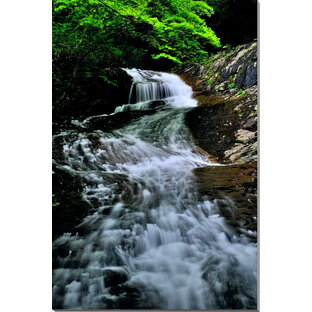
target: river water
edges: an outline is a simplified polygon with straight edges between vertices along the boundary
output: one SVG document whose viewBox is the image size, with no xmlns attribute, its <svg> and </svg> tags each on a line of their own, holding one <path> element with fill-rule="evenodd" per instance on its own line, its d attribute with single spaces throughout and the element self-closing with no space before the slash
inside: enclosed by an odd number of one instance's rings
<svg viewBox="0 0 312 312">
<path fill-rule="evenodd" d="M 63 158 L 56 165 L 88 181 L 83 191 L 83 199 L 92 206 L 92 213 L 83 220 L 84 235 L 65 234 L 54 241 L 52 248 L 65 250 L 66 255 L 53 271 L 53 308 L 72 309 L 110 309 L 114 308 L 179 309 L 255 309 L 257 288 L 257 246 L 245 237 L 235 235 L 218 212 L 217 204 L 199 196 L 192 170 L 197 167 L 212 165 L 208 159 L 196 149 L 184 120 L 186 112 L 198 104 L 192 97 L 192 89 L 174 74 L 126 69 L 134 81 L 129 94 L 129 103 L 116 108 L 115 113 L 123 111 L 148 109 L 151 101 L 165 101 L 156 113 L 142 117 L 117 130 L 106 133 L 100 130 L 80 133 L 64 133 Z"/>
</svg>

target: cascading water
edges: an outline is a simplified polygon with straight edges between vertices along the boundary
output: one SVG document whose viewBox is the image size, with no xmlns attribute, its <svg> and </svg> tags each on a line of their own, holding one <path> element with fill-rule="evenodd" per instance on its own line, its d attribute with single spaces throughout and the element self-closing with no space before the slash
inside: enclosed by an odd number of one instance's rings
<svg viewBox="0 0 312 312">
<path fill-rule="evenodd" d="M 119 112 L 127 110 L 139 110 L 146 109 L 150 107 L 151 102 L 165 100 L 168 107 L 189 107 L 196 106 L 196 100 L 192 99 L 192 89 L 187 85 L 176 75 L 165 73 L 158 73 L 150 71 L 145 71 L 134 69 L 130 70 L 127 70 L 128 74 L 132 76 L 134 80 L 129 95 L 129 104 L 124 105 L 116 108 L 115 112 Z"/>
<path fill-rule="evenodd" d="M 257 287 L 256 276 L 257 250 L 256 245 L 243 236 L 236 236 L 227 226 L 225 221 L 218 213 L 218 204 L 198 197 L 192 171 L 196 167 L 210 165 L 206 157 L 197 152 L 184 121 L 185 113 L 197 103 L 192 97 L 192 90 L 177 75 L 132 69 L 126 71 L 134 78 L 129 97 L 129 104 L 117 108 L 115 112 L 136 109 L 147 109 L 152 101 L 163 100 L 166 104 L 164 108 L 152 115 L 145 116 L 116 131 L 108 133 L 97 131 L 92 133 L 64 134 L 63 160 L 56 162 L 58 166 L 88 181 L 82 196 L 94 209 L 94 213 L 84 219 L 81 225 L 85 230 L 85 235 L 63 235 L 54 242 L 54 248 L 69 251 L 58 263 L 53 275 L 53 303 L 55 308 L 74 309 L 137 308 L 181 309 L 255 309 Z"/>
</svg>

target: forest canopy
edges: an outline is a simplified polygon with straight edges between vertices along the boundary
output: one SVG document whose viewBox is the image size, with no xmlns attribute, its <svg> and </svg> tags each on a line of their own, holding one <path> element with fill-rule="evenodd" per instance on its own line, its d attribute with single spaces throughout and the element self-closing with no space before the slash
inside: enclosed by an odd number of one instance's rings
<svg viewBox="0 0 312 312">
<path fill-rule="evenodd" d="M 221 46 L 220 40 L 211 28 L 207 26 L 206 21 L 214 12 L 213 8 L 204 1 L 181 0 L 53 0 L 53 44 L 54 60 L 56 61 L 60 58 L 75 59 L 79 64 L 94 63 L 110 64 L 112 66 L 140 66 L 144 64 L 151 64 L 156 61 L 165 61 L 169 64 L 190 63 L 198 63 L 205 59 L 208 53 L 212 48 Z"/>
</svg>

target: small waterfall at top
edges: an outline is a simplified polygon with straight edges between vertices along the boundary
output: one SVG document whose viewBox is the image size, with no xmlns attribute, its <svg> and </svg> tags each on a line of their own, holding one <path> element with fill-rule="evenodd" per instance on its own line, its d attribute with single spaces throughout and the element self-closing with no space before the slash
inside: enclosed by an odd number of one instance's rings
<svg viewBox="0 0 312 312">
<path fill-rule="evenodd" d="M 55 308 L 72 309 L 145 309 L 255 309 L 257 286 L 256 278 L 257 246 L 244 237 L 235 235 L 219 214 L 217 204 L 199 197 L 197 193 L 192 170 L 200 166 L 210 165 L 209 161 L 197 152 L 184 121 L 185 113 L 197 103 L 192 97 L 192 90 L 177 75 L 135 69 L 125 70 L 134 78 L 128 104 L 116 108 L 116 112 L 129 110 L 148 109 L 153 101 L 164 101 L 164 108 L 151 115 L 141 117 L 121 129 L 107 133 L 99 131 L 91 133 L 69 134 L 63 147 L 63 159 L 57 165 L 87 181 L 83 194 L 84 199 L 92 205 L 94 213 L 85 218 L 81 225 L 84 229 L 84 235 L 63 235 L 54 242 L 54 250 L 62 250 L 63 256 L 59 258 L 53 274 L 53 303 Z"/>
<path fill-rule="evenodd" d="M 134 96 L 134 89 L 136 93 L 136 99 L 134 103 L 137 103 L 150 101 L 159 100 L 167 98 L 173 94 L 172 88 L 166 83 L 159 78 L 163 78 L 164 74 L 159 75 L 159 74 L 145 72 L 138 70 L 134 69 L 132 70 L 127 70 L 130 75 L 134 77 L 134 81 L 130 90 L 129 97 L 129 103 L 131 103 L 131 100 Z M 177 79 L 177 80 L 179 84 L 179 80 Z"/>
<path fill-rule="evenodd" d="M 129 104 L 117 107 L 115 112 L 119 112 L 129 110 L 142 110 L 150 108 L 154 101 L 164 101 L 167 105 L 167 107 L 189 107 L 196 106 L 196 101 L 192 97 L 192 88 L 184 83 L 178 76 L 172 74 L 148 71 L 144 71 L 135 69 L 127 69 L 128 74 L 133 77 L 133 83 L 130 90 L 129 97 Z"/>
</svg>

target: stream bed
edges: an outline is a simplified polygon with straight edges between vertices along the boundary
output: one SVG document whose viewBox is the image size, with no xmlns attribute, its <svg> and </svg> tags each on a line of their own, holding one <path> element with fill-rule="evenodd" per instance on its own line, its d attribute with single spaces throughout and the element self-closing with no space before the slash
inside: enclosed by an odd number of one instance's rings
<svg viewBox="0 0 312 312">
<path fill-rule="evenodd" d="M 53 241 L 53 256 L 56 260 L 53 270 L 53 308 L 58 309 L 220 309 L 257 309 L 257 245 L 244 236 L 235 234 L 219 213 L 217 202 L 199 195 L 193 171 L 196 168 L 212 165 L 206 156 L 198 150 L 185 123 L 185 114 L 198 104 L 192 97 L 192 89 L 174 74 L 132 69 L 125 69 L 133 80 L 127 104 L 117 107 L 114 114 L 127 111 L 156 110 L 153 114 L 144 115 L 115 130 L 108 131 L 89 129 L 87 125 L 91 118 L 81 123 L 82 131 L 66 131 L 54 137 L 62 140 L 61 156 L 53 160 L 56 167 L 86 182 L 80 195 L 90 207 L 90 212 L 78 226 L 84 230 L 77 234 L 65 233 Z"/>
</svg>

